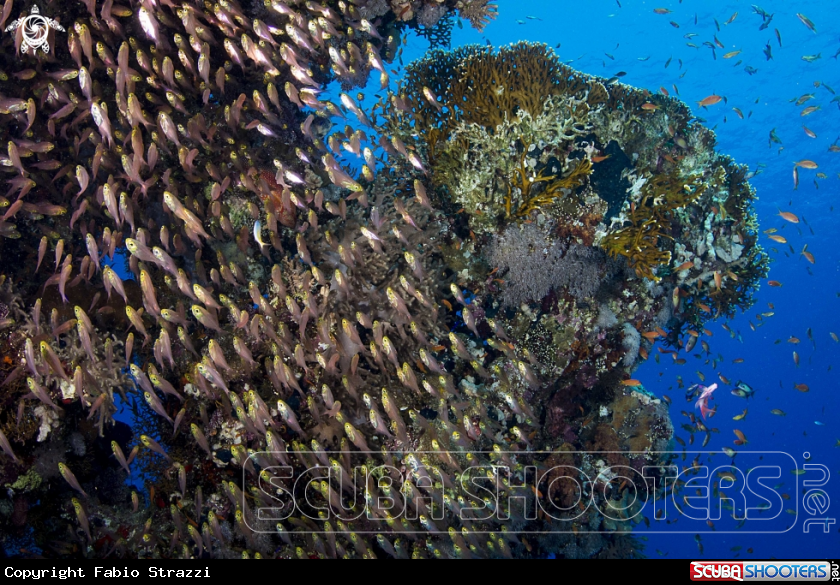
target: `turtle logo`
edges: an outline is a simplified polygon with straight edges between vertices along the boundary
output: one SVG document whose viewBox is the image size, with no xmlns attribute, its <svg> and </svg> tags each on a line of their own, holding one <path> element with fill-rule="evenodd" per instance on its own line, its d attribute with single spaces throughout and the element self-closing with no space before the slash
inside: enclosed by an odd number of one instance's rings
<svg viewBox="0 0 840 585">
<path fill-rule="evenodd" d="M 14 21 L 5 29 L 7 33 L 22 27 L 22 33 L 23 39 L 20 49 L 21 53 L 27 53 L 31 47 L 35 54 L 39 48 L 45 53 L 49 53 L 50 47 L 48 40 L 48 33 L 50 28 L 64 32 L 65 30 L 59 23 L 48 17 L 41 15 L 38 6 L 33 6 L 30 14 Z"/>
</svg>

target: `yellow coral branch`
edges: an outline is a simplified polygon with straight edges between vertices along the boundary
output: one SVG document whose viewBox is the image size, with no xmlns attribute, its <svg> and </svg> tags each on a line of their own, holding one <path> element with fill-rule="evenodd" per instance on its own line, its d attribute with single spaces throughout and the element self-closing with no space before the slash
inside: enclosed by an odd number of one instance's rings
<svg viewBox="0 0 840 585">
<path fill-rule="evenodd" d="M 518 208 L 515 215 L 519 217 L 525 217 L 533 210 L 547 206 L 562 195 L 562 189 L 572 189 L 582 184 L 586 176 L 592 172 L 591 160 L 584 158 L 566 177 L 558 178 L 554 175 L 544 175 L 542 170 L 533 178 L 528 178 L 528 169 L 525 163 L 525 156 L 524 152 L 519 167 L 516 171 L 520 179 L 520 184 L 516 185 L 520 190 L 523 203 Z M 547 183 L 546 187 L 539 193 L 532 195 L 531 191 L 534 185 L 543 182 Z M 512 189 L 509 184 L 508 197 L 506 201 L 507 215 L 510 216 L 510 194 Z"/>
<path fill-rule="evenodd" d="M 632 210 L 628 218 L 630 225 L 605 236 L 601 242 L 601 246 L 611 257 L 624 256 L 639 277 L 660 281 L 653 271 L 661 265 L 670 263 L 671 253 L 658 247 L 660 238 L 671 238 L 668 234 L 672 212 L 693 202 L 702 194 L 706 187 L 699 176 L 692 177 L 686 182 L 673 174 L 653 178 L 646 186 L 641 199 Z"/>
</svg>

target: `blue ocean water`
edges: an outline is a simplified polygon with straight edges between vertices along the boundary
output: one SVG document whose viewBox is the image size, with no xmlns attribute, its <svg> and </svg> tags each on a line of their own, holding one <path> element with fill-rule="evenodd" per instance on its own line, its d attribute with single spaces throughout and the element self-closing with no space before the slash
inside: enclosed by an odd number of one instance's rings
<svg viewBox="0 0 840 585">
<path fill-rule="evenodd" d="M 721 356 L 715 369 L 704 354 L 678 366 L 665 354 L 660 364 L 651 359 L 634 374 L 653 394 L 672 397 L 671 413 L 678 437 L 690 439 L 678 426 L 688 420 L 679 411 L 696 411 L 676 381 L 679 375 L 687 387 L 704 379 L 720 384 L 714 400 L 718 412 L 707 424 L 717 428 L 705 450 L 722 454 L 709 464 L 728 465 L 720 449 L 787 452 L 781 478 L 769 483 L 790 498 L 783 502 L 788 512 L 740 526 L 723 510 L 723 518 L 698 531 L 697 524 L 655 522 L 651 508 L 644 509 L 651 526 L 639 525 L 637 533 L 647 539 L 646 555 L 685 558 L 836 558 L 840 539 L 836 520 L 826 535 L 820 525 L 802 533 L 806 518 L 840 519 L 840 433 L 837 416 L 840 405 L 840 346 L 829 333 L 840 333 L 840 256 L 836 239 L 840 218 L 840 153 L 828 149 L 840 139 L 840 66 L 840 21 L 836 16 L 836 2 L 824 0 L 791 3 L 761 0 L 759 7 L 773 16 L 765 30 L 759 30 L 764 20 L 748 2 L 603 0 L 572 2 L 552 0 L 500 1 L 498 17 L 481 34 L 466 26 L 453 28 L 452 47 L 470 43 L 501 45 L 524 40 L 554 45 L 561 59 L 580 71 L 608 78 L 625 71 L 622 82 L 657 93 L 662 88 L 683 100 L 717 133 L 718 149 L 757 173 L 751 182 L 758 194 L 757 209 L 761 231 L 775 228 L 790 244 L 779 244 L 762 235 L 761 242 L 773 260 L 769 278 L 782 284 L 781 288 L 762 285 L 753 307 L 733 320 L 709 322 L 711 359 Z M 803 481 L 820 479 L 819 470 L 796 476 L 791 471 L 806 464 L 826 466 L 831 475 L 822 487 L 808 486 Z M 408 38 L 402 60 L 406 64 L 426 52 L 427 40 L 414 36 Z M 799 188 L 794 190 L 793 163 L 805 159 L 817 162 L 817 170 L 799 169 Z M 757 391 L 749 400 L 729 394 L 740 379 Z M 808 489 L 822 489 L 825 495 L 822 512 L 804 498 Z M 784 456 L 741 456 L 743 469 Z M 705 110 L 695 103 L 714 93 L 727 98 Z M 776 214 L 781 210 L 797 214 L 800 224 L 788 223 Z M 735 448 L 734 428 L 743 432 L 749 443 Z M 805 15 L 817 29 L 813 33 L 796 15 Z M 813 265 L 801 253 L 805 245 L 816 261 Z M 820 108 L 810 115 L 800 116 L 803 109 L 812 105 Z M 807 93 L 815 97 L 798 106 L 796 100 Z M 744 420 L 731 420 L 746 408 Z M 782 143 L 768 140 L 772 130 Z M 799 353 L 799 365 L 794 364 L 793 351 Z M 807 393 L 793 388 L 806 383 Z M 772 409 L 781 409 L 785 416 L 771 414 Z M 821 56 L 809 62 L 802 56 Z M 741 52 L 724 60 L 725 53 Z M 719 373 L 732 383 L 722 383 Z"/>
</svg>

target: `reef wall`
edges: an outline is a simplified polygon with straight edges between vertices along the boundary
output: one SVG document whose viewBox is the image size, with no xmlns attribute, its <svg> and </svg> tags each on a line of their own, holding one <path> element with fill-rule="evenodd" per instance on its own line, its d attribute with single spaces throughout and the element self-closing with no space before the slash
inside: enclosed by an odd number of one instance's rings
<svg viewBox="0 0 840 585">
<path fill-rule="evenodd" d="M 45 8 L 67 31 L 50 33 L 53 52 L 12 57 L 20 38 L 4 36 L 0 88 L 0 172 L 8 188 L 0 202 L 0 351 L 0 447 L 2 542 L 6 554 L 55 557 L 383 557 L 632 556 L 640 549 L 626 534 L 639 517 L 615 471 L 665 463 L 672 429 L 666 406 L 629 377 L 657 339 L 677 352 L 691 352 L 704 321 L 746 307 L 768 263 L 759 246 L 745 170 L 714 151 L 714 134 L 693 121 L 684 104 L 572 71 L 541 44 L 435 51 L 407 69 L 405 83 L 368 112 L 346 92 L 333 104 L 320 91 L 334 79 L 348 92 L 377 72 L 383 91 L 405 26 L 432 26 L 453 10 L 479 28 L 496 12 L 487 0 L 222 3 L 140 3 L 127 7 L 108 2 Z M 525 512 L 536 501 L 566 509 L 584 496 L 592 502 L 584 514 L 560 520 Z M 476 468 L 494 485 L 496 499 L 464 493 L 458 478 Z M 301 505 L 289 516 L 264 519 L 288 495 Z M 357 156 L 360 174 L 338 161 Z M 530 468 L 540 479 L 526 488 Z"/>
</svg>

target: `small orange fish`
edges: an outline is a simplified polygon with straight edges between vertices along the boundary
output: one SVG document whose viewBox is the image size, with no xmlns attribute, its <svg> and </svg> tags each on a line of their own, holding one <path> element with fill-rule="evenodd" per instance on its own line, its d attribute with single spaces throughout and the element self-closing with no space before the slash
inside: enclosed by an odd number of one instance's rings
<svg viewBox="0 0 840 585">
<path fill-rule="evenodd" d="M 792 336 L 786 341 L 789 343 L 795 344 L 799 344 L 800 343 L 800 339 L 793 336 Z"/>
<path fill-rule="evenodd" d="M 781 244 L 783 244 L 787 243 L 787 241 L 784 237 L 777 234 L 772 234 L 768 236 L 771 240 L 772 240 Z"/>
<path fill-rule="evenodd" d="M 685 262 L 679 266 L 674 270 L 676 272 L 680 272 L 694 267 L 694 263 L 690 261 L 686 262 Z"/>
<path fill-rule="evenodd" d="M 625 386 L 640 386 L 642 385 L 640 381 L 636 379 L 628 379 L 622 381 L 621 384 Z"/>
<path fill-rule="evenodd" d="M 785 220 L 794 224 L 798 224 L 800 220 L 796 215 L 790 212 L 784 212 L 780 210 L 777 215 L 781 217 Z"/>
<path fill-rule="evenodd" d="M 669 96 L 669 93 L 666 88 L 662 87 L 659 88 L 661 93 L 666 96 Z"/>
<path fill-rule="evenodd" d="M 658 105 L 651 103 L 647 102 L 643 104 L 642 103 L 641 109 L 643 110 L 650 111 L 654 111 L 658 109 L 659 107 Z"/>
<path fill-rule="evenodd" d="M 810 389 L 808 385 L 803 383 L 799 384 L 797 384 L 793 387 L 797 390 L 804 393 L 804 392 L 808 392 Z"/>
<path fill-rule="evenodd" d="M 452 305 L 451 304 L 448 300 L 444 299 L 442 299 L 442 301 L 448 309 L 448 310 L 452 311 L 453 309 Z"/>
<path fill-rule="evenodd" d="M 735 364 L 745 363 L 743 358 L 735 358 L 732 363 Z"/>
<path fill-rule="evenodd" d="M 591 157 L 591 161 L 594 163 L 598 163 L 610 158 L 611 155 L 605 155 L 601 156 L 599 155 L 600 156 L 595 156 Z"/>
<path fill-rule="evenodd" d="M 642 333 L 642 337 L 651 341 L 653 341 L 657 338 L 660 337 L 660 333 L 656 331 L 648 331 L 650 332 L 646 332 Z"/>
<path fill-rule="evenodd" d="M 813 161 L 804 159 L 795 163 L 795 166 L 807 169 L 813 170 L 818 168 L 818 164 Z"/>
<path fill-rule="evenodd" d="M 734 433 L 738 438 L 740 440 L 744 443 L 748 443 L 747 442 L 746 438 L 743 432 L 737 429 L 732 430 Z"/>
<path fill-rule="evenodd" d="M 713 94 L 697 102 L 701 107 L 705 107 L 719 103 L 723 99 L 720 95 Z"/>
<path fill-rule="evenodd" d="M 812 253 L 804 249 L 801 253 L 811 264 L 815 264 L 815 259 Z"/>
<path fill-rule="evenodd" d="M 773 280 L 769 280 L 768 283 L 769 286 L 775 287 L 779 287 L 784 286 L 779 281 Z"/>
</svg>

